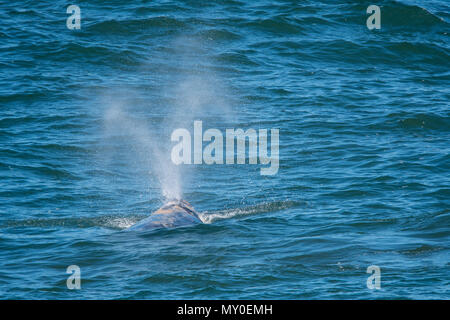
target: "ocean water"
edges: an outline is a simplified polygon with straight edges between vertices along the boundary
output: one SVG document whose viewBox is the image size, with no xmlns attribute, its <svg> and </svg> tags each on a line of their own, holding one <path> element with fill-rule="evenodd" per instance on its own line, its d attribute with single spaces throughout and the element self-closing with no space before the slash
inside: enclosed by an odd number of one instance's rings
<svg viewBox="0 0 450 320">
<path fill-rule="evenodd" d="M 81 30 L 69 30 L 66 25 L 68 1 L 3 1 L 0 10 L 0 299 L 450 299 L 450 54 L 449 50 L 450 6 L 447 0 L 413 1 L 235 1 L 114 1 L 75 1 L 81 9 Z M 169 154 L 172 147 L 171 132 L 178 127 L 192 131 L 194 120 L 202 120 L 204 128 L 279 129 L 279 171 L 273 176 L 260 175 L 261 165 L 172 165 Z M 196 226 L 137 233 L 123 230 L 147 216 L 171 197 L 182 197 L 197 209 L 205 223 Z M 366 8 L 373 3 L 381 7 L 381 30 L 368 30 Z M 81 269 L 81 289 L 68 290 L 66 269 L 73 264 Z M 368 289 L 368 266 L 380 267 L 380 289 Z"/>
</svg>

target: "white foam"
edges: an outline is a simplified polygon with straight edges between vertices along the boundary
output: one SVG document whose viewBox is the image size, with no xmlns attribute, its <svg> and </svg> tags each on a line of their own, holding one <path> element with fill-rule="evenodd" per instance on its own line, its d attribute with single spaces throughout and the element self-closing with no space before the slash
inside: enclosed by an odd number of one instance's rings
<svg viewBox="0 0 450 320">
<path fill-rule="evenodd" d="M 292 201 L 285 201 L 281 202 L 267 202 L 241 208 L 237 208 L 224 210 L 211 213 L 209 212 L 197 213 L 201 221 L 206 224 L 209 224 L 219 220 L 229 219 L 234 217 L 250 215 L 269 212 L 274 211 L 282 210 L 296 205 L 296 202 Z"/>
</svg>

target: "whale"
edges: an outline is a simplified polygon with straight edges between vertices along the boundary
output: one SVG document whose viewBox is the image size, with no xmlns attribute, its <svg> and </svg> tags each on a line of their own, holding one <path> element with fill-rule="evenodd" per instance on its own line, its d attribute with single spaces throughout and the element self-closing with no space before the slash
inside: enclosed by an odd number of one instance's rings
<svg viewBox="0 0 450 320">
<path fill-rule="evenodd" d="M 197 213 L 190 203 L 184 200 L 171 200 L 145 218 L 126 229 L 132 231 L 144 231 L 165 228 L 174 228 L 194 225 L 203 223 L 202 221 Z"/>
</svg>

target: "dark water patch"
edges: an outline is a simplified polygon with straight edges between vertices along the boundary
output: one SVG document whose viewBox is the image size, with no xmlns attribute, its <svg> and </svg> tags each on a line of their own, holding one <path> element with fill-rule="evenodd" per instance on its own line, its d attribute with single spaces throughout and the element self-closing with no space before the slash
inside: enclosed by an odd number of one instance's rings
<svg viewBox="0 0 450 320">
<path fill-rule="evenodd" d="M 303 33 L 303 28 L 294 19 L 286 17 L 280 15 L 269 18 L 263 19 L 257 19 L 247 22 L 241 26 L 255 32 L 260 32 L 272 34 L 285 36 L 290 34 L 294 34 L 299 35 Z"/>
<path fill-rule="evenodd" d="M 448 131 L 450 128 L 450 116 L 442 116 L 431 114 L 416 114 L 412 117 L 408 114 L 402 113 L 404 114 L 391 114 L 387 117 L 394 118 L 403 118 L 405 119 L 399 120 L 399 124 L 406 129 L 414 129 L 418 128 L 423 129 L 427 129 L 443 131 Z"/>
<path fill-rule="evenodd" d="M 408 61 L 412 67 L 417 68 L 417 65 L 419 62 L 428 64 L 432 66 L 444 66 L 449 65 L 450 57 L 448 52 L 448 48 L 446 48 L 436 44 L 432 44 L 421 42 L 405 42 L 390 43 L 387 47 L 390 51 L 394 53 L 399 57 L 403 57 L 408 54 Z"/>
<path fill-rule="evenodd" d="M 399 28 L 410 31 L 413 30 L 427 31 L 435 27 L 442 27 L 449 28 L 449 24 L 442 18 L 423 7 L 414 5 L 407 5 L 400 2 L 389 2 L 382 6 L 383 16 L 383 25 L 394 28 Z"/>
<path fill-rule="evenodd" d="M 161 16 L 157 17 L 154 17 L 142 19 L 112 20 L 101 21 L 87 26 L 86 30 L 91 33 L 109 36 L 129 36 L 135 34 L 142 34 L 143 31 L 154 33 L 156 27 L 161 33 L 161 29 L 169 29 L 186 27 L 186 24 L 181 20 L 166 16 Z"/>
<path fill-rule="evenodd" d="M 44 164 L 40 165 L 25 165 L 9 164 L 8 167 L 14 170 L 20 170 L 35 175 L 53 179 L 61 179 L 80 180 L 81 178 L 67 170 L 62 168 L 57 168 L 53 166 L 49 166 Z"/>
<path fill-rule="evenodd" d="M 136 52 L 126 49 L 108 46 L 102 44 L 74 43 L 57 43 L 49 44 L 43 47 L 51 49 L 42 50 L 41 47 L 26 49 L 29 50 L 34 51 L 34 58 L 43 60 L 50 59 L 55 62 L 64 62 L 71 61 L 79 63 L 82 62 L 99 65 L 105 65 L 118 64 L 128 66 L 137 66 L 143 62 L 140 54 Z"/>
</svg>

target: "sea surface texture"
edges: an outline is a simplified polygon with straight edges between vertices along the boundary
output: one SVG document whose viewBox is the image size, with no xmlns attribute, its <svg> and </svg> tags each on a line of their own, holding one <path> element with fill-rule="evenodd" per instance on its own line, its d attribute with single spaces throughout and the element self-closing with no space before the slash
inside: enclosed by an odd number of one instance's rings
<svg viewBox="0 0 450 320">
<path fill-rule="evenodd" d="M 237 1 L 233 0 L 211 1 L 79 1 L 73 1 L 81 10 L 80 29 L 72 29 L 67 1 L 2 1 L 0 7 L 0 299 L 450 299 L 450 3 L 446 0 L 412 1 Z M 219 164 L 172 164 L 173 130 L 183 127 L 193 135 L 194 120 L 202 121 L 202 130 L 215 129 L 223 134 L 224 151 L 226 129 L 279 129 L 279 169 L 275 175 L 261 175 L 262 164 Z M 200 214 L 203 224 L 148 232 L 124 231 L 173 198 L 185 198 Z M 366 9 L 374 3 L 381 8 L 381 29 L 368 30 Z M 66 270 L 70 265 L 80 267 L 81 289 L 68 289 L 77 283 Z"/>
</svg>

